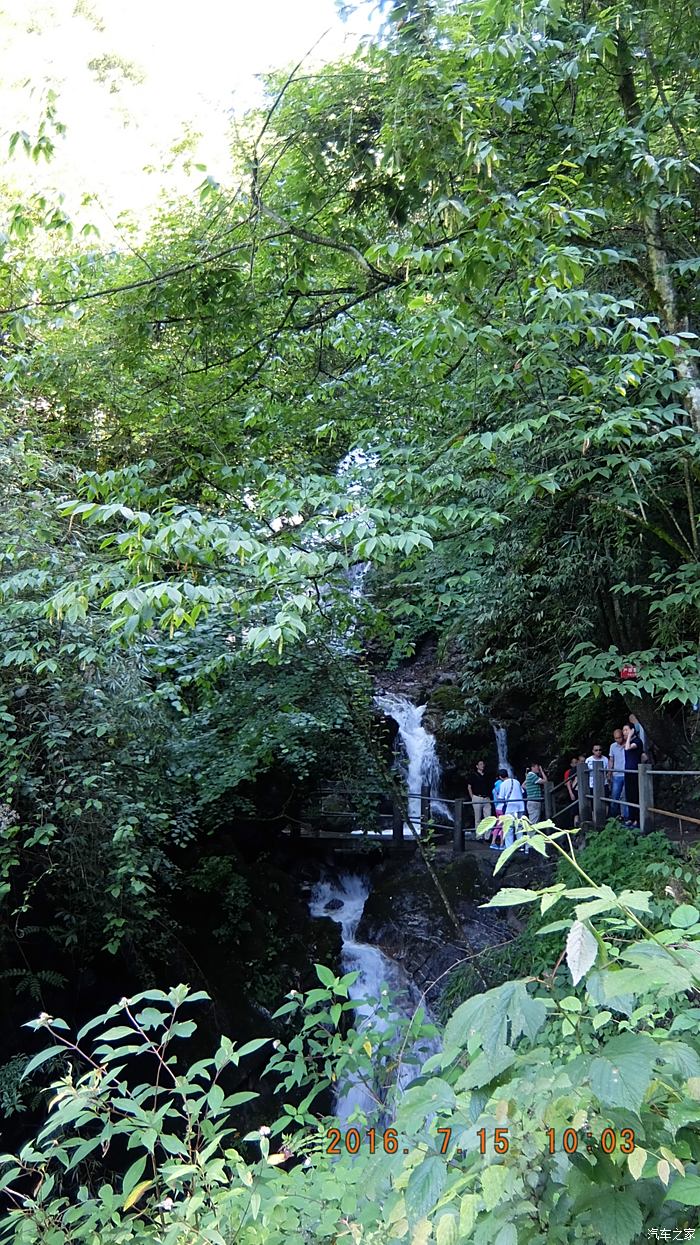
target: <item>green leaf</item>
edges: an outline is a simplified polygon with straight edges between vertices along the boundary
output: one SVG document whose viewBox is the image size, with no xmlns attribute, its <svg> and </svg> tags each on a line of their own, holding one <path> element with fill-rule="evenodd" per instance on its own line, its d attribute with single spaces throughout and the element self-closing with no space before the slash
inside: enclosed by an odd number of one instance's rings
<svg viewBox="0 0 700 1245">
<path fill-rule="evenodd" d="M 700 918 L 700 912 L 695 906 L 688 904 L 681 904 L 671 913 L 670 920 L 671 925 L 677 928 L 686 929 L 697 923 Z"/>
<path fill-rule="evenodd" d="M 481 1183 L 486 1209 L 491 1211 L 508 1196 L 512 1183 L 512 1172 L 503 1164 L 495 1164 L 484 1168 L 481 1174 Z"/>
<path fill-rule="evenodd" d="M 479 1021 L 483 1016 L 485 1004 L 488 995 L 478 995 L 468 999 L 458 1007 L 448 1021 L 445 1030 L 443 1041 L 443 1047 L 445 1051 L 449 1051 L 453 1048 L 457 1050 L 463 1049 L 471 1037 L 477 1036 L 481 1031 Z"/>
<path fill-rule="evenodd" d="M 613 1038 L 601 1050 L 600 1054 L 590 1061 L 590 1082 L 592 1091 L 603 1105 L 621 1107 L 638 1112 L 653 1076 L 655 1064 L 659 1055 L 659 1048 L 652 1038 L 644 1034 L 628 1033 Z"/>
<path fill-rule="evenodd" d="M 641 991 L 646 985 L 646 989 L 657 988 L 665 993 L 689 990 L 694 984 L 692 972 L 678 964 L 670 954 L 656 943 L 641 942 L 632 945 L 623 953 L 621 958 L 634 964 L 644 972 L 639 975 L 637 989 Z M 682 956 L 682 949 L 677 953 Z"/>
<path fill-rule="evenodd" d="M 122 1192 L 126 1198 L 137 1185 L 143 1174 L 146 1166 L 148 1155 L 143 1155 L 135 1160 L 127 1170 L 123 1179 Z"/>
<path fill-rule="evenodd" d="M 637 1200 L 631 1192 L 608 1188 L 597 1193 L 590 1210 L 590 1220 L 600 1239 L 607 1245 L 628 1245 L 639 1239 L 643 1223 L 641 1210 Z"/>
<path fill-rule="evenodd" d="M 459 1222 L 456 1214 L 449 1212 L 441 1216 L 437 1222 L 436 1231 L 436 1245 L 459 1245 Z"/>
<path fill-rule="evenodd" d="M 251 1039 L 247 1042 L 236 1051 L 237 1058 L 240 1059 L 249 1055 L 269 1044 L 270 1039 L 266 1038 Z"/>
<path fill-rule="evenodd" d="M 515 982 L 508 1008 L 508 1015 L 511 1026 L 510 1040 L 513 1044 L 522 1034 L 533 1041 L 539 1030 L 545 1022 L 547 1015 L 547 1007 L 543 999 L 533 997 L 529 992 L 525 982 Z"/>
<path fill-rule="evenodd" d="M 22 1176 L 22 1169 L 17 1166 L 12 1166 L 0 1175 L 0 1191 L 4 1190 L 7 1186 L 13 1182 L 17 1176 Z"/>
<path fill-rule="evenodd" d="M 239 1091 L 227 1096 L 222 1105 L 227 1109 L 231 1109 L 237 1106 L 255 1099 L 259 1096 L 258 1091 Z"/>
<path fill-rule="evenodd" d="M 66 1047 L 62 1045 L 53 1045 L 40 1052 L 29 1060 L 22 1073 L 22 1081 L 35 1070 L 51 1059 L 59 1055 L 66 1056 Z"/>
<path fill-rule="evenodd" d="M 640 1146 L 635 1146 L 634 1150 L 627 1156 L 627 1162 L 629 1170 L 635 1181 L 640 1179 L 648 1156 L 646 1150 Z"/>
<path fill-rule="evenodd" d="M 694 1048 L 683 1042 L 665 1041 L 659 1045 L 659 1055 L 665 1067 L 671 1068 L 674 1072 L 685 1080 L 693 1078 L 700 1078 L 700 1057 Z"/>
<path fill-rule="evenodd" d="M 124 1201 L 123 1209 L 127 1210 L 134 1206 L 148 1189 L 152 1186 L 153 1181 L 147 1180 L 141 1182 L 134 1187 Z"/>
<path fill-rule="evenodd" d="M 171 1026 L 166 1035 L 167 1039 L 170 1040 L 173 1038 L 188 1038 L 197 1030 L 197 1024 L 193 1021 L 177 1021 Z"/>
<path fill-rule="evenodd" d="M 459 1225 L 460 1234 L 462 1240 L 466 1241 L 471 1239 L 471 1234 L 475 1225 L 481 1199 L 477 1194 L 471 1194 L 467 1193 L 461 1195 L 459 1213 L 460 1214 Z"/>
<path fill-rule="evenodd" d="M 617 900 L 613 897 L 596 899 L 583 904 L 577 905 L 575 909 L 576 917 L 578 922 L 583 922 L 593 916 L 615 910 L 619 911 Z"/>
<path fill-rule="evenodd" d="M 139 1036 L 133 1026 L 122 1025 L 114 1027 L 100 1034 L 98 1038 L 100 1043 L 115 1041 L 125 1037 L 134 1038 Z"/>
<path fill-rule="evenodd" d="M 411 1131 L 430 1116 L 441 1111 L 454 1111 L 456 1103 L 454 1090 L 447 1082 L 439 1078 L 431 1078 L 424 1083 L 408 1087 L 401 1100 L 400 1114 L 402 1127 Z"/>
<path fill-rule="evenodd" d="M 316 974 L 324 987 L 331 988 L 335 985 L 336 979 L 335 974 L 327 967 L 319 964 L 315 964 Z"/>
<path fill-rule="evenodd" d="M 135 1018 L 138 1024 L 144 1029 L 155 1029 L 163 1026 L 169 1018 L 169 1014 L 151 1007 L 147 1007 L 137 1014 Z"/>
<path fill-rule="evenodd" d="M 671 1184 L 663 1201 L 674 1201 L 683 1205 L 700 1206 L 700 1175 L 689 1174 L 684 1177 L 678 1176 Z"/>
<path fill-rule="evenodd" d="M 435 1155 L 430 1155 L 413 1170 L 409 1179 L 405 1196 L 407 1213 L 410 1221 L 415 1222 L 431 1210 L 441 1195 L 447 1180 L 447 1166 L 444 1159 Z"/>
<path fill-rule="evenodd" d="M 527 889 L 517 888 L 503 888 L 485 904 L 480 905 L 480 907 L 489 907 L 512 906 L 518 904 L 528 903 L 537 901 L 540 897 L 539 892 Z"/>
<path fill-rule="evenodd" d="M 494 1240 L 494 1245 L 518 1245 L 518 1234 L 515 1224 L 511 1223 L 506 1223 L 499 1231 Z"/>
<path fill-rule="evenodd" d="M 571 919 L 562 919 L 557 921 L 552 922 L 540 927 L 535 931 L 538 936 L 544 936 L 548 934 L 565 930 L 569 930 L 571 926 Z"/>
<path fill-rule="evenodd" d="M 638 912 L 648 912 L 650 909 L 650 904 L 651 892 L 647 891 L 627 890 L 623 890 L 618 896 L 619 903 L 632 910 Z"/>
<path fill-rule="evenodd" d="M 517 1057 L 514 1051 L 505 1048 L 501 1050 L 482 1052 L 470 1062 L 469 1066 L 459 1079 L 456 1087 L 458 1091 L 480 1088 L 487 1085 L 502 1073 L 512 1066 Z"/>
</svg>

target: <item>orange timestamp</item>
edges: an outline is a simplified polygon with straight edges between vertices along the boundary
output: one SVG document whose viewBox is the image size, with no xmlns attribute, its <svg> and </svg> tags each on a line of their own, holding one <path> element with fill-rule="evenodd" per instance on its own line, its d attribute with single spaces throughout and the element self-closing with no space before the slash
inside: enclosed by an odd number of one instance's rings
<svg viewBox="0 0 700 1245">
<path fill-rule="evenodd" d="M 380 1132 L 374 1128 L 368 1128 L 363 1133 L 355 1126 L 344 1131 L 338 1128 L 328 1128 L 326 1135 L 327 1144 L 326 1152 L 332 1155 L 340 1155 L 343 1150 L 353 1155 L 359 1152 L 364 1142 L 370 1154 L 380 1151 L 388 1154 L 409 1153 L 409 1147 L 402 1145 L 396 1129 L 389 1127 Z M 618 1147 L 623 1154 L 631 1154 L 635 1148 L 635 1131 L 626 1127 L 618 1133 L 608 1126 L 602 1132 L 597 1143 L 605 1154 L 612 1154 Z M 489 1147 L 498 1155 L 506 1154 L 510 1149 L 509 1128 L 497 1126 L 490 1135 L 485 1128 L 477 1130 L 480 1154 L 486 1154 Z M 579 1147 L 579 1132 L 571 1126 L 563 1130 L 558 1138 L 556 1130 L 550 1127 L 546 1133 L 549 1154 L 553 1154 L 561 1149 L 568 1154 L 575 1154 Z M 449 1152 L 452 1138 L 453 1127 L 439 1127 L 436 1131 L 440 1140 L 438 1153 L 445 1155 Z M 582 1136 L 587 1152 L 592 1152 L 594 1148 L 592 1132 L 588 1131 Z M 454 1154 L 461 1156 L 466 1152 L 462 1149 L 457 1149 Z"/>
</svg>

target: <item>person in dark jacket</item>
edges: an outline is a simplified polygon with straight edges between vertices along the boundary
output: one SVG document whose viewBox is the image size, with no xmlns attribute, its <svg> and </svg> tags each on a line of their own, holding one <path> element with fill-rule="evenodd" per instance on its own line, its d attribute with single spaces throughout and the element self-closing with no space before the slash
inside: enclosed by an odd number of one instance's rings
<svg viewBox="0 0 700 1245">
<path fill-rule="evenodd" d="M 491 815 L 491 781 L 486 775 L 484 760 L 479 760 L 476 764 L 475 770 L 468 780 L 468 790 L 474 813 L 474 824 L 476 829 L 482 820 Z"/>
<path fill-rule="evenodd" d="M 639 792 L 638 769 L 644 750 L 642 738 L 632 725 L 625 725 L 623 729 L 625 758 L 625 803 L 623 807 L 623 817 L 627 824 L 633 826 L 639 826 L 639 812 L 638 807 L 633 807 L 639 805 Z"/>
</svg>

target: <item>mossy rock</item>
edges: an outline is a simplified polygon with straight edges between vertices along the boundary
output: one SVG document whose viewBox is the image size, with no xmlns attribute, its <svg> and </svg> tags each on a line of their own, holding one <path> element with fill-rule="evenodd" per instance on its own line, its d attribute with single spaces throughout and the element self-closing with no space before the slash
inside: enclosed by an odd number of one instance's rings
<svg viewBox="0 0 700 1245">
<path fill-rule="evenodd" d="M 450 712 L 463 712 L 465 708 L 465 702 L 464 695 L 458 686 L 452 685 L 442 685 L 433 690 L 428 703 L 428 711 L 432 714 L 437 713 L 444 714 Z"/>
</svg>

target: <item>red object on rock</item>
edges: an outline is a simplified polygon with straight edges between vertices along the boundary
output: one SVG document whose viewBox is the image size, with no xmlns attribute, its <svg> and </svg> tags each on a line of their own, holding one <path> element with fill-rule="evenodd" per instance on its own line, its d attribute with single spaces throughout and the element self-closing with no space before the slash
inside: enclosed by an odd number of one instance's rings
<svg viewBox="0 0 700 1245">
<path fill-rule="evenodd" d="M 620 671 L 620 678 L 623 680 L 633 680 L 638 678 L 638 672 L 637 667 L 632 664 L 625 664 Z"/>
</svg>

